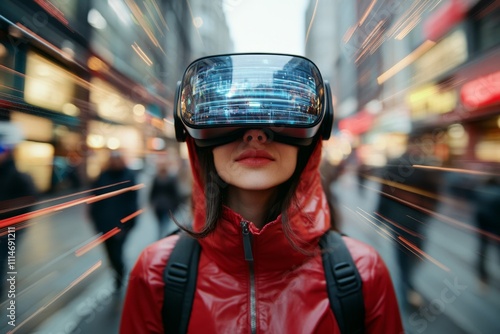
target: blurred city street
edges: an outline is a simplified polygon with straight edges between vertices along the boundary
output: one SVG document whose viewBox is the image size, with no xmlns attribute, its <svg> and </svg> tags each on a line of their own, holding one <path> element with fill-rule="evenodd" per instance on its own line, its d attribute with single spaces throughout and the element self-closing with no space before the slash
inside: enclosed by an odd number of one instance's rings
<svg viewBox="0 0 500 334">
<path fill-rule="evenodd" d="M 434 218 L 428 222 L 427 236 L 423 249 L 428 256 L 419 263 L 414 279 L 417 290 L 423 295 L 424 301 L 420 307 L 402 307 L 406 333 L 469 333 L 480 334 L 495 333 L 500 326 L 498 311 L 500 307 L 500 284 L 498 279 L 492 279 L 488 286 L 483 286 L 472 268 L 476 268 L 478 257 L 478 236 L 465 227 L 454 226 L 448 222 Z M 378 200 L 378 185 L 374 182 L 366 181 L 363 190 L 359 191 L 356 175 L 346 173 L 334 187 L 338 203 L 341 207 L 342 231 L 348 235 L 368 243 L 376 248 L 381 254 L 388 266 L 396 288 L 399 293 L 400 283 L 398 277 L 400 270 L 395 261 L 396 243 L 389 238 L 386 230 L 377 227 L 374 211 Z M 475 226 L 470 216 L 472 208 L 466 202 L 458 202 L 457 206 L 453 206 L 441 204 L 435 211 L 446 217 L 455 218 L 469 228 Z M 492 277 L 500 278 L 500 271 L 496 261 L 499 261 L 500 252 L 493 252 L 488 260 Z"/>
<path fill-rule="evenodd" d="M 107 257 L 102 244 L 97 245 L 81 256 L 77 255 L 84 245 L 91 245 L 97 236 L 89 219 L 86 204 L 80 204 L 34 220 L 18 240 L 17 263 L 18 278 L 16 299 L 17 307 L 16 328 L 9 327 L 6 322 L 2 322 L 0 332 L 5 333 L 46 333 L 112 333 L 117 331 L 120 312 L 124 291 L 115 291 Z M 124 252 L 126 266 L 130 269 L 142 249 L 157 239 L 159 231 L 155 219 L 150 210 L 146 208 L 134 229 L 130 234 Z M 145 189 L 140 193 L 141 203 L 147 206 Z M 95 326 L 95 330 L 80 329 L 88 325 Z M 7 308 L 4 302 L 1 307 L 3 312 Z M 149 182 L 147 174 L 144 182 Z M 38 242 L 43 237 L 44 243 Z"/>
<path fill-rule="evenodd" d="M 85 205 L 78 205 L 37 221 L 25 234 L 19 252 L 18 271 L 23 280 L 19 282 L 18 307 L 18 325 L 13 333 L 59 334 L 96 333 L 117 333 L 124 291 L 115 292 L 105 254 L 101 245 L 81 257 L 75 257 L 76 246 L 95 235 L 85 216 Z M 492 279 L 490 286 L 481 286 L 476 273 L 469 271 L 476 263 L 477 236 L 436 219 L 429 224 L 428 239 L 424 249 L 433 261 L 426 259 L 420 265 L 414 281 L 425 300 L 419 308 L 402 308 L 407 333 L 458 333 L 485 334 L 494 333 L 500 324 L 497 311 L 500 306 L 500 285 L 498 279 Z M 366 181 L 364 191 L 360 192 L 355 175 L 346 172 L 333 187 L 341 210 L 343 233 L 371 244 L 379 251 L 387 264 L 397 288 L 399 270 L 394 259 L 394 243 L 388 239 L 383 230 L 378 230 L 365 218 L 371 216 L 377 201 L 377 183 Z M 150 210 L 146 209 L 128 239 L 125 252 L 127 267 L 131 267 L 142 249 L 157 239 L 158 227 Z M 468 216 L 470 210 L 464 207 L 460 211 L 443 205 L 438 212 L 459 218 L 466 224 L 472 224 Z M 47 242 L 33 246 L 27 247 L 31 239 L 44 234 Z M 99 261 L 103 264 L 89 275 L 79 281 L 81 275 Z M 498 266 L 492 266 L 492 277 L 500 277 Z M 492 254 L 491 262 L 498 260 L 498 254 Z M 2 327 L 2 333 L 10 328 Z M 42 261 L 44 266 L 37 266 Z"/>
<path fill-rule="evenodd" d="M 495 334 L 500 332 L 500 9 L 500 0 L 387 0 L 329 1 L 307 0 L 143 0 L 38 0 L 34 1 L 4 0 L 0 2 L 0 320 L 0 334 L 117 334 L 126 287 L 122 286 L 142 250 L 176 228 L 173 224 L 160 229 L 157 221 L 168 219 L 171 210 L 180 222 L 190 222 L 191 166 L 204 166 L 200 180 L 217 182 L 197 207 L 217 208 L 207 229 L 217 226 L 221 204 L 232 207 L 233 197 L 224 195 L 235 187 L 216 166 L 214 145 L 251 139 L 242 132 L 263 130 L 269 140 L 262 143 L 298 146 L 301 155 L 316 138 L 324 144 L 320 171 L 340 232 L 373 246 L 384 258 L 395 286 L 406 334 L 439 333 Z M 238 213 L 254 223 L 250 216 L 264 207 L 283 208 L 291 195 L 275 199 Z M 377 304 L 395 309 L 392 301 Z M 251 311 L 249 326 L 257 324 Z M 262 217 L 278 216 L 276 210 Z M 275 187 L 256 190 L 275 192 Z M 279 168 L 272 176 L 282 176 Z"/>
</svg>

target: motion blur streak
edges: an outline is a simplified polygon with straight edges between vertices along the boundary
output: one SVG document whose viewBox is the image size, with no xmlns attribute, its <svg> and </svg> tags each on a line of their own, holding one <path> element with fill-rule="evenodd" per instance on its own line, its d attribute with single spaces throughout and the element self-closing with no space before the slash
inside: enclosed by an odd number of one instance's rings
<svg viewBox="0 0 500 334">
<path fill-rule="evenodd" d="M 404 231 L 407 233 L 419 238 L 423 238 L 423 236 L 421 234 L 417 233 L 414 231 L 405 227 L 405 226 L 398 224 L 392 220 L 376 212 L 375 213 L 376 215 L 382 218 L 386 221 Z M 388 225 L 382 222 L 386 227 Z M 393 230 L 389 225 L 388 227 L 392 230 Z"/>
<path fill-rule="evenodd" d="M 91 192 L 97 190 L 104 189 L 110 187 L 128 182 L 129 181 L 123 181 L 125 182 L 120 182 L 113 184 L 105 186 L 87 190 L 79 192 L 75 192 L 67 195 L 53 198 L 37 202 L 34 205 L 39 205 L 59 200 L 66 198 Z M 6 212 L 13 211 L 33 205 L 33 204 L 29 204 L 29 205 L 14 207 L 8 209 L 2 210 L 0 210 L 0 214 Z"/>
<path fill-rule="evenodd" d="M 19 215 L 6 219 L 0 220 L 0 228 L 5 228 L 3 227 L 11 226 L 30 219 L 37 218 L 44 215 L 58 211 L 63 210 L 86 202 L 94 196 L 90 196 L 80 199 L 73 200 L 66 203 L 59 204 L 49 207 L 31 212 L 24 214 Z"/>
<path fill-rule="evenodd" d="M 130 220 L 131 219 L 135 217 L 144 212 L 144 209 L 141 209 L 132 214 L 122 219 L 121 222 L 123 224 Z"/>
<path fill-rule="evenodd" d="M 74 200 L 42 209 L 8 218 L 6 219 L 0 220 L 0 228 L 2 228 L 13 225 L 23 221 L 35 218 L 57 211 L 63 210 L 80 204 L 85 203 L 89 204 L 124 193 L 128 191 L 135 191 L 140 189 L 144 187 L 144 184 L 140 184 L 133 186 L 114 191 L 104 194 L 96 196 L 88 196 L 84 198 Z"/>
<path fill-rule="evenodd" d="M 420 256 L 424 257 L 433 263 L 437 266 L 446 271 L 450 271 L 450 269 L 446 266 L 438 261 L 418 247 L 413 244 L 404 238 L 405 237 L 398 236 L 399 241 L 403 244 L 409 249 L 413 252 Z"/>
<path fill-rule="evenodd" d="M 75 255 L 79 257 L 86 253 L 93 248 L 104 242 L 106 240 L 117 234 L 122 230 L 117 227 L 116 227 L 111 230 L 95 239 L 90 242 L 86 245 L 75 251 Z"/>
<path fill-rule="evenodd" d="M 405 200 L 396 197 L 385 192 L 380 192 L 382 196 L 388 197 L 395 201 L 425 213 L 431 216 L 433 216 L 444 222 L 449 223 L 458 227 L 478 233 L 488 237 L 493 240 L 500 241 L 500 237 L 494 234 L 484 230 L 479 229 L 470 225 L 459 221 L 450 217 L 443 215 L 439 213 L 425 208 Z"/>
<path fill-rule="evenodd" d="M 72 288 L 83 281 L 86 278 L 95 271 L 102 265 L 102 261 L 99 261 L 91 267 L 69 285 L 51 300 L 32 314 L 22 322 L 17 325 L 14 330 L 7 332 L 12 334 L 16 332 L 38 314 L 43 311 L 71 289 Z"/>
<path fill-rule="evenodd" d="M 413 165 L 413 167 L 418 168 L 431 169 L 443 171 L 449 171 L 459 173 L 475 175 L 480 175 L 489 176 L 500 175 L 500 174 L 496 173 L 486 172 L 475 170 L 466 169 L 450 168 L 439 167 L 429 166 L 417 165 Z"/>
</svg>

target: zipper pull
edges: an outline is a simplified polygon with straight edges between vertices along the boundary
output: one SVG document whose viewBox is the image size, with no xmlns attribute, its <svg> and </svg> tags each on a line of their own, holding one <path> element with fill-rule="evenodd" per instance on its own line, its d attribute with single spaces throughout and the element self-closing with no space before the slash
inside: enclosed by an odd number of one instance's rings
<svg viewBox="0 0 500 334">
<path fill-rule="evenodd" d="M 244 248 L 245 260 L 248 261 L 253 262 L 253 257 L 251 239 L 251 234 L 250 234 L 248 226 L 248 222 L 244 221 L 243 221 L 239 224 L 241 224 L 243 237 L 243 244 Z"/>
</svg>

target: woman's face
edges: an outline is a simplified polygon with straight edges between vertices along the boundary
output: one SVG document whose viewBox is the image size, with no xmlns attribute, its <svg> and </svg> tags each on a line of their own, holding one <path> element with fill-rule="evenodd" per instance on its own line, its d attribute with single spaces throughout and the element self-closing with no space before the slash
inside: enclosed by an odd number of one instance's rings
<svg viewBox="0 0 500 334">
<path fill-rule="evenodd" d="M 268 137 L 264 131 L 256 129 L 252 129 L 245 132 L 242 139 L 224 145 L 218 146 L 213 149 L 214 161 L 217 172 L 223 181 L 235 187 L 245 190 L 265 190 L 273 188 L 288 180 L 292 175 L 296 167 L 298 151 L 297 147 L 273 141 L 268 141 Z"/>
</svg>

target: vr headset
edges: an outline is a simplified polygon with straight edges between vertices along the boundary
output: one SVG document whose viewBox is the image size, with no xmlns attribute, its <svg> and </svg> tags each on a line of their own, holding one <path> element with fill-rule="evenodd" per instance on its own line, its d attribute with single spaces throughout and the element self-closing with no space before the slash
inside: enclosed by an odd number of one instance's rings
<svg viewBox="0 0 500 334">
<path fill-rule="evenodd" d="M 316 65 L 304 57 L 290 55 L 259 53 L 219 55 L 201 58 L 191 63 L 184 73 L 182 80 L 178 82 L 174 106 L 174 123 L 177 141 L 185 141 L 188 134 L 200 146 L 213 146 L 228 143 L 242 137 L 242 132 L 250 129 L 264 129 L 269 139 L 293 145 L 309 145 L 318 132 L 325 141 L 330 137 L 333 121 L 333 113 L 332 98 L 329 83 L 324 81 Z"/>
</svg>

